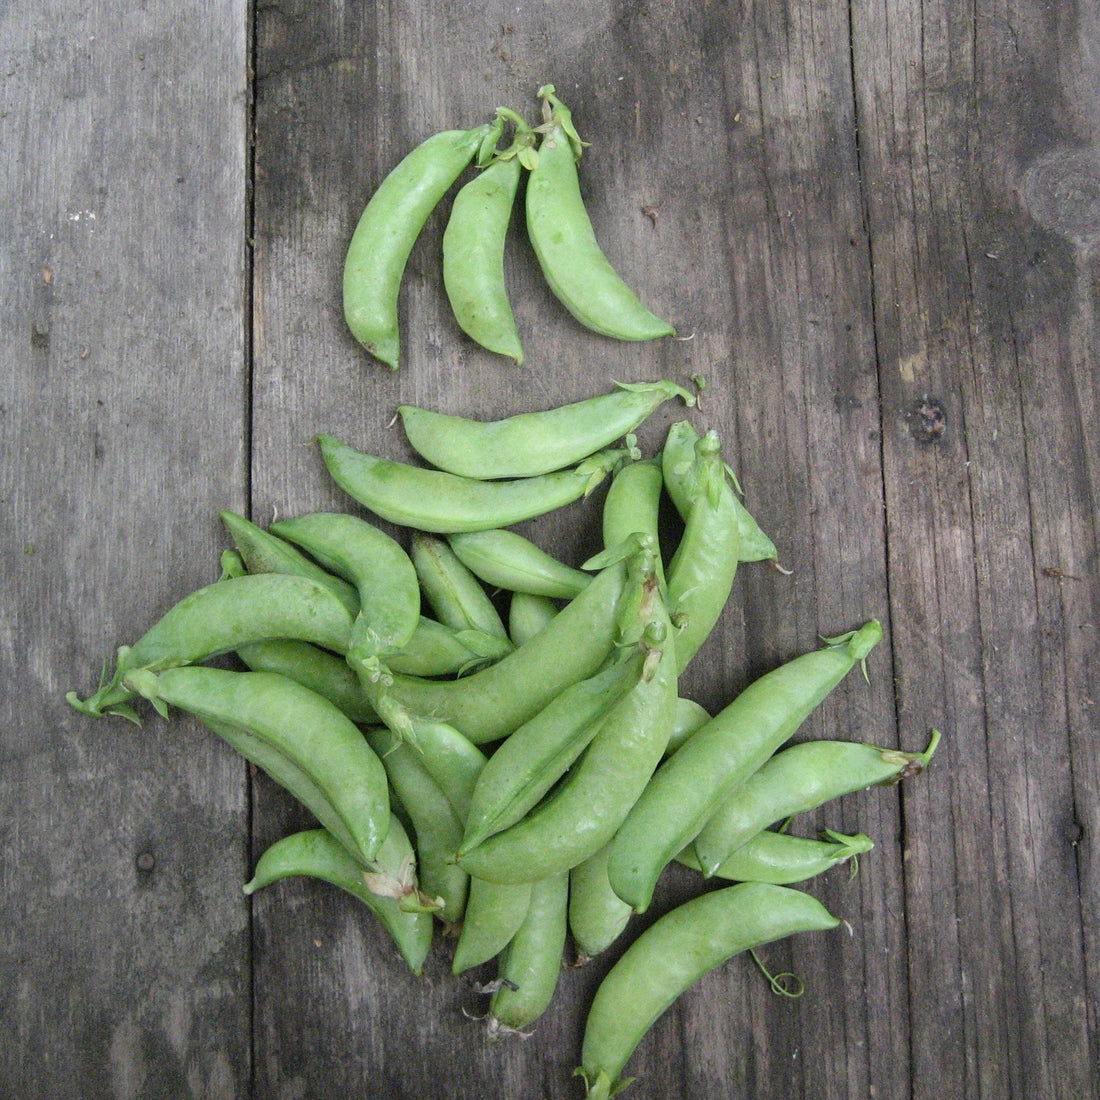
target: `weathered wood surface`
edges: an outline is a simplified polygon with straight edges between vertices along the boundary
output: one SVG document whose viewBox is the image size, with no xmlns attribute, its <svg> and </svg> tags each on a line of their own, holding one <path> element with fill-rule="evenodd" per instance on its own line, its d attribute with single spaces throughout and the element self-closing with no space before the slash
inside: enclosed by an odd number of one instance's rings
<svg viewBox="0 0 1100 1100">
<path fill-rule="evenodd" d="M 922 747 L 933 725 L 945 735 L 932 769 L 914 782 L 852 795 L 809 820 L 876 839 L 853 882 L 842 869 L 809 886 L 852 930 L 768 948 L 766 963 L 804 978 L 801 1000 L 778 999 L 743 958 L 708 976 L 657 1024 L 630 1064 L 637 1097 L 1087 1097 L 1096 1095 L 1100 876 L 1090 848 L 1100 826 L 1098 495 L 1100 156 L 1100 18 L 1091 4 L 696 3 L 634 4 L 146 4 L 124 15 L 106 4 L 16 3 L 0 11 L 0 166 L 4 580 L 0 888 L 0 1095 L 16 1097 L 572 1097 L 585 1008 L 613 956 L 564 973 L 556 999 L 529 1040 L 486 1044 L 471 982 L 452 977 L 442 936 L 418 982 L 356 903 L 324 885 L 290 880 L 246 900 L 239 889 L 262 848 L 308 817 L 195 723 L 87 721 L 64 705 L 66 689 L 91 690 L 101 662 L 176 599 L 217 576 L 218 509 L 249 511 L 257 521 L 349 503 L 328 481 L 311 438 L 321 430 L 397 458 L 409 453 L 390 419 L 401 401 L 485 417 L 547 406 L 607 389 L 611 379 L 708 378 L 697 426 L 719 428 L 752 508 L 793 573 L 744 566 L 717 634 L 684 677 L 683 690 L 714 710 L 766 669 L 873 615 L 888 628 L 864 681 L 852 675 L 799 733 Z M 503 103 L 536 118 L 535 89 L 553 80 L 589 143 L 581 177 L 599 239 L 631 283 L 692 340 L 622 346 L 582 331 L 546 292 L 517 219 L 507 270 L 529 364 L 519 371 L 472 346 L 452 321 L 438 274 L 443 207 L 415 248 L 402 297 L 404 366 L 392 374 L 358 350 L 343 326 L 338 285 L 344 247 L 363 203 L 397 159 L 432 131 L 478 123 Z M 599 495 L 529 528 L 570 561 L 596 549 Z M 675 867 L 641 926 L 698 887 Z M 681 410 L 668 406 L 641 433 L 649 451 Z"/>
</svg>

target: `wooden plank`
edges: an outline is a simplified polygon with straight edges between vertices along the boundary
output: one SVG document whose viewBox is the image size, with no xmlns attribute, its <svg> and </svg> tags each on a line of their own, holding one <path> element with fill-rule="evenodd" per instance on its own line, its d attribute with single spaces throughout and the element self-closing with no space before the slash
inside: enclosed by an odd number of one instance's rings
<svg viewBox="0 0 1100 1100">
<path fill-rule="evenodd" d="M 902 736 L 944 716 L 946 740 L 934 782 L 916 787 L 905 805 L 915 1095 L 1095 1095 L 1095 976 L 1085 962 L 1094 934 L 1083 916 L 1096 892 L 1095 876 L 1083 877 L 1076 849 L 1083 810 L 1075 793 L 1096 775 L 1095 719 L 1085 703 L 1094 674 L 1096 590 L 1068 608 L 1051 569 L 1095 554 L 1096 436 L 1083 418 L 1096 402 L 1095 321 L 1095 263 L 1088 258 L 1094 205 L 1079 206 L 1082 185 L 1096 189 L 1094 160 L 1081 178 L 1076 143 L 1095 141 L 1095 64 L 1089 43 L 1096 21 L 1079 6 L 924 6 L 920 13 L 870 3 L 853 9 L 861 146 L 874 263 L 877 333 L 882 378 L 892 611 Z"/>
<path fill-rule="evenodd" d="M 24 1098 L 241 1096 L 249 1089 L 248 913 L 239 890 L 245 870 L 246 782 L 240 759 L 190 722 L 96 723 L 65 705 L 66 690 L 88 693 L 117 645 L 134 640 L 168 604 L 218 575 L 216 509 L 244 504 L 245 5 L 220 3 L 212 23 L 209 5 L 120 5 L 54 2 L 5 4 L 0 19 L 2 67 L 0 297 L 0 402 L 5 458 L 1 471 L 3 585 L 0 818 L 0 1094 Z"/>
</svg>

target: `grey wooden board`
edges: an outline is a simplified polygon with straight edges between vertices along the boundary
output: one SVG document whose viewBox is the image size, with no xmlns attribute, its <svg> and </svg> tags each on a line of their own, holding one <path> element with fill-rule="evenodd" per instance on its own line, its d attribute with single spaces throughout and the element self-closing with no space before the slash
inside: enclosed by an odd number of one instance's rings
<svg viewBox="0 0 1100 1100">
<path fill-rule="evenodd" d="M 193 723 L 91 723 L 66 708 L 64 690 L 93 688 L 100 661 L 182 595 L 217 575 L 218 509 L 250 510 L 256 520 L 351 504 L 328 480 L 312 440 L 322 430 L 392 458 L 411 455 L 391 417 L 400 402 L 488 418 L 585 397 L 621 380 L 708 378 L 701 409 L 662 408 L 640 435 L 650 454 L 677 417 L 720 430 L 751 507 L 793 573 L 745 565 L 715 637 L 685 675 L 682 690 L 716 710 L 759 673 L 874 614 L 888 637 L 799 733 L 922 747 L 933 725 L 945 735 L 932 769 L 914 782 L 850 796 L 799 825 L 868 832 L 877 842 L 851 883 L 842 869 L 809 886 L 852 930 L 770 947 L 763 961 L 807 982 L 801 1000 L 777 999 L 745 958 L 710 974 L 659 1021 L 628 1066 L 642 1097 L 1093 1096 L 1099 1059 L 1096 902 L 1098 578 L 1097 271 L 1100 177 L 1097 17 L 1088 5 L 672 3 L 660 5 L 227 5 L 196 12 L 11 5 L 0 18 L 4 341 L 5 634 L 3 900 L 0 1094 L 18 1096 L 572 1096 L 586 1006 L 620 947 L 563 979 L 533 1038 L 487 1045 L 477 1019 L 486 1001 L 449 972 L 450 942 L 439 936 L 422 980 L 412 978 L 376 924 L 352 900 L 321 884 L 290 880 L 244 901 L 238 887 L 263 846 L 310 820 L 288 797 Z M 643 298 L 691 339 L 624 346 L 583 331 L 545 290 L 517 216 L 507 274 L 529 362 L 521 371 L 475 347 L 452 321 L 438 272 L 446 201 L 414 249 L 401 298 L 404 365 L 394 374 L 358 350 L 342 325 L 339 280 L 346 241 L 368 196 L 405 151 L 438 129 L 475 125 L 504 103 L 537 118 L 536 87 L 555 82 L 588 142 L 581 181 L 600 243 Z M 521 528 L 572 562 L 597 548 L 601 495 Z M 638 929 L 699 887 L 674 867 Z"/>
</svg>

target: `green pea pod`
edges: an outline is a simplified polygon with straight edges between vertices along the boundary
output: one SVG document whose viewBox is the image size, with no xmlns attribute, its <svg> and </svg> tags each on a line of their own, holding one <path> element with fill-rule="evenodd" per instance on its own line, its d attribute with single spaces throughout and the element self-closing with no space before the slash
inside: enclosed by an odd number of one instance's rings
<svg viewBox="0 0 1100 1100">
<path fill-rule="evenodd" d="M 446 540 L 415 531 L 411 539 L 410 555 L 424 595 L 439 621 L 457 630 L 475 630 L 508 642 L 507 631 L 495 606 L 474 572 L 470 570 Z"/>
<path fill-rule="evenodd" d="M 797 814 L 807 812 L 834 798 L 875 785 L 892 784 L 925 768 L 934 753 L 941 734 L 935 730 L 925 752 L 913 753 L 866 744 L 827 740 L 803 742 L 776 754 L 724 799 L 694 840 L 694 849 L 704 875 L 714 875 L 734 852 L 765 828 Z"/>
<path fill-rule="evenodd" d="M 172 705 L 193 715 L 293 794 L 358 861 L 369 869 L 389 828 L 389 804 L 385 769 L 356 726 L 330 702 L 299 684 L 275 673 L 235 672 L 205 667 L 178 667 L 156 674 L 144 668 L 128 674 L 126 684 L 154 704 L 163 715 Z"/>
<path fill-rule="evenodd" d="M 498 985 L 490 1001 L 489 1036 L 493 1038 L 521 1030 L 534 1022 L 548 1007 L 559 979 L 567 930 L 568 875 L 559 874 L 532 884 L 529 905 L 523 921 L 502 954 L 498 974 Z"/>
<path fill-rule="evenodd" d="M 129 674 L 143 667 L 155 672 L 182 665 L 197 663 L 250 643 L 281 638 L 307 641 L 343 654 L 349 645 L 354 620 L 348 609 L 328 587 L 306 578 L 279 574 L 257 574 L 223 579 L 191 593 L 167 611 L 133 646 L 119 648 L 114 676 L 85 701 L 72 692 L 65 697 L 74 708 L 95 718 L 112 712 L 137 719 L 125 704 L 136 694 L 123 683 Z"/>
<path fill-rule="evenodd" d="M 609 843 L 570 870 L 570 890 L 568 916 L 570 932 L 580 955 L 578 962 L 583 963 L 607 949 L 625 929 L 634 910 L 615 894 L 611 887 L 607 873 L 607 864 L 611 847 Z"/>
<path fill-rule="evenodd" d="M 307 577 L 331 589 L 354 617 L 360 609 L 359 595 L 354 586 L 321 566 L 301 552 L 296 546 L 235 513 L 223 511 L 220 517 L 230 534 L 249 574 L 274 573 Z"/>
<path fill-rule="evenodd" d="M 671 755 L 699 729 L 709 722 L 712 717 L 706 709 L 693 700 L 682 697 L 677 700 L 675 722 L 669 738 L 666 755 Z"/>
<path fill-rule="evenodd" d="M 605 662 L 613 649 L 616 611 L 624 587 L 625 569 L 621 564 L 601 571 L 583 593 L 564 607 L 539 634 L 496 663 L 454 681 L 438 681 L 394 674 L 387 692 L 415 714 L 430 715 L 448 722 L 477 745 L 499 740 L 529 720 L 567 687 L 594 674 Z"/>
<path fill-rule="evenodd" d="M 524 413 L 494 421 L 480 421 L 407 405 L 398 407 L 407 438 L 418 454 L 440 470 L 478 479 L 525 478 L 550 473 L 574 465 L 634 431 L 660 405 L 678 396 L 690 407 L 696 401 L 694 394 L 673 382 L 664 380 L 651 383 L 618 383 L 612 392 L 550 409 Z"/>
<path fill-rule="evenodd" d="M 654 579 L 655 569 L 651 553 L 632 559 L 631 567 L 645 574 L 644 588 L 649 598 L 639 609 L 639 618 L 665 627 L 652 633 L 664 639 L 649 644 L 641 679 L 607 714 L 587 749 L 554 791 L 525 818 L 460 856 L 459 863 L 473 875 L 497 882 L 532 881 L 576 866 L 609 842 L 650 779 L 663 754 L 674 719 L 677 701 L 675 663 L 667 611 Z"/>
<path fill-rule="evenodd" d="M 737 954 L 797 933 L 832 929 L 842 923 L 811 896 L 787 887 L 747 882 L 713 891 L 682 904 L 657 920 L 631 944 L 602 981 L 588 1014 L 582 1047 L 581 1073 L 588 1087 L 587 1100 L 606 1100 L 630 1084 L 621 1072 L 646 1033 L 674 1001 L 704 975 Z"/>
<path fill-rule="evenodd" d="M 764 830 L 752 837 L 728 857 L 714 872 L 714 877 L 735 881 L 772 883 L 778 885 L 789 885 L 805 881 L 872 849 L 873 843 L 870 838 L 862 834 L 847 836 L 831 830 L 823 830 L 822 839 L 817 840 Z M 688 846 L 676 857 L 677 861 L 697 871 L 703 870 L 693 846 Z"/>
<path fill-rule="evenodd" d="M 552 598 L 570 599 L 578 595 L 591 581 L 590 575 L 562 563 L 529 540 L 513 531 L 496 529 L 484 531 L 453 534 L 447 537 L 452 551 L 465 566 L 485 583 L 508 591 Z"/>
<path fill-rule="evenodd" d="M 531 884 L 508 885 L 491 883 L 471 877 L 465 912 L 452 963 L 452 972 L 457 975 L 491 960 L 504 951 L 522 924 L 529 907 L 531 895 Z"/>
<path fill-rule="evenodd" d="M 566 772 L 598 732 L 604 717 L 640 680 L 647 653 L 639 652 L 568 688 L 529 721 L 512 733 L 491 757 L 477 780 L 466 821 L 460 857 L 490 836 L 504 830 L 522 819 Z"/>
<path fill-rule="evenodd" d="M 609 549 L 621 545 L 633 535 L 641 534 L 649 537 L 655 547 L 659 546 L 659 509 L 663 481 L 659 461 L 654 458 L 626 464 L 617 471 L 608 488 L 602 514 L 602 535 L 605 548 Z M 659 552 L 656 559 L 659 576 L 663 584 L 664 572 Z"/>
<path fill-rule="evenodd" d="M 660 871 L 696 836 L 721 802 L 759 767 L 785 742 L 856 663 L 862 663 L 883 635 L 879 622 L 873 619 L 857 631 L 829 640 L 827 647 L 800 656 L 758 678 L 661 765 L 619 829 L 609 863 L 609 876 L 616 893 L 641 913 L 647 908 Z"/>
<path fill-rule="evenodd" d="M 662 469 L 665 486 L 680 516 L 686 521 L 690 512 L 695 493 L 695 446 L 701 436 L 688 421 L 679 421 L 670 427 L 661 456 Z M 727 465 L 726 470 L 735 491 L 733 506 L 737 514 L 738 532 L 738 555 L 741 562 L 748 562 L 766 560 L 777 562 L 778 550 L 739 499 L 739 487 Z"/>
<path fill-rule="evenodd" d="M 640 341 L 675 334 L 672 326 L 646 309 L 616 271 L 598 244 L 580 190 L 577 166 L 581 147 L 568 110 L 556 97 L 552 85 L 539 89 L 549 113 L 538 150 L 538 162 L 528 178 L 525 203 L 528 235 L 544 275 L 553 293 L 579 322 L 595 332 L 621 340 Z"/>
<path fill-rule="evenodd" d="M 504 527 L 541 515 L 585 497 L 628 456 L 628 452 L 616 449 L 601 451 L 568 470 L 505 481 L 486 482 L 437 470 L 430 470 L 362 453 L 324 434 L 318 437 L 326 465 L 337 484 L 358 502 L 385 520 L 425 532 L 446 534 Z"/>
<path fill-rule="evenodd" d="M 455 197 L 443 239 L 443 281 L 454 315 L 461 329 L 477 343 L 491 352 L 512 358 L 518 367 L 523 364 L 524 356 L 504 278 L 504 250 L 514 202 L 522 170 L 519 158 L 497 158 L 460 189 Z"/>
<path fill-rule="evenodd" d="M 487 124 L 467 131 L 447 131 L 434 135 L 415 148 L 386 176 L 365 207 L 350 240 L 343 273 L 343 302 L 346 321 L 355 339 L 373 355 L 396 371 L 399 365 L 400 343 L 398 316 L 398 298 L 405 267 L 415 241 L 432 211 L 476 154 L 493 127 Z"/>
<path fill-rule="evenodd" d="M 314 513 L 271 524 L 272 533 L 304 549 L 328 569 L 355 586 L 361 604 L 349 642 L 349 658 L 385 656 L 400 649 L 410 641 L 420 620 L 420 590 L 416 571 L 407 553 L 394 539 L 373 525 L 355 516 L 342 513 Z"/>
<path fill-rule="evenodd" d="M 706 640 L 728 602 L 737 569 L 739 536 L 734 494 L 726 479 L 721 457 L 721 446 L 716 433 L 708 432 L 696 445 L 695 491 L 683 535 L 668 568 L 668 596 L 672 618 L 677 627 L 676 652 L 678 671 L 682 672 Z"/>
<path fill-rule="evenodd" d="M 396 898 L 377 894 L 368 888 L 362 868 L 333 836 L 322 828 L 296 833 L 279 840 L 264 851 L 256 865 L 252 879 L 244 886 L 244 892 L 250 895 L 262 888 L 289 877 L 306 876 L 329 882 L 355 897 L 371 910 L 391 936 L 411 971 L 419 976 L 430 948 L 433 929 L 431 916 L 427 912 L 402 910 Z M 391 817 L 385 840 L 379 850 L 376 862 L 390 877 L 411 884 L 415 861 L 414 852 L 402 825 L 396 817 Z"/>
<path fill-rule="evenodd" d="M 521 592 L 513 592 L 509 603 L 508 624 L 509 635 L 516 646 L 523 645 L 537 634 L 552 621 L 559 611 L 558 604 L 550 597 L 536 596 Z"/>
<path fill-rule="evenodd" d="M 412 824 L 415 834 L 419 888 L 427 897 L 441 901 L 439 915 L 450 923 L 460 921 L 465 907 L 470 877 L 453 862 L 453 854 L 461 837 L 462 825 L 444 793 L 425 768 L 414 749 L 404 743 L 390 730 L 373 728 L 366 731 L 366 740 L 381 760 L 396 796 Z"/>
</svg>

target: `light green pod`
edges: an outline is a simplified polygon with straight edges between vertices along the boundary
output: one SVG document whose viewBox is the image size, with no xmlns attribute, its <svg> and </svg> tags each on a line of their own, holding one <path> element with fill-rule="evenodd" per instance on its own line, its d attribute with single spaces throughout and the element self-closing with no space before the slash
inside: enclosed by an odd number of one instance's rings
<svg viewBox="0 0 1100 1100">
<path fill-rule="evenodd" d="M 698 703 L 688 698 L 681 697 L 677 700 L 675 720 L 666 749 L 666 755 L 670 755 L 689 739 L 691 735 L 708 723 L 712 716 Z"/>
<path fill-rule="evenodd" d="M 489 585 L 510 591 L 551 598 L 570 599 L 578 595 L 591 581 L 591 575 L 564 564 L 526 538 L 513 531 L 495 529 L 479 532 L 457 533 L 447 537 L 454 555 L 476 576 Z"/>
<path fill-rule="evenodd" d="M 400 343 L 398 316 L 398 296 L 408 257 L 428 217 L 473 158 L 491 131 L 490 124 L 465 131 L 453 130 L 435 134 L 411 151 L 384 179 L 363 210 L 350 241 L 343 270 L 343 303 L 346 322 L 354 338 L 376 357 L 396 371 L 399 365 Z"/>
<path fill-rule="evenodd" d="M 504 279 L 504 250 L 514 202 L 522 170 L 519 158 L 512 157 L 493 161 L 460 189 L 455 197 L 443 239 L 443 285 L 460 329 L 487 350 L 512 358 L 518 367 L 523 364 L 523 351 Z"/>
<path fill-rule="evenodd" d="M 223 579 L 193 592 L 174 605 L 132 646 L 119 648 L 114 676 L 85 701 L 72 692 L 65 697 L 74 708 L 95 718 L 110 713 L 138 720 L 127 703 L 135 694 L 122 683 L 130 673 L 143 668 L 155 672 L 186 664 L 194 664 L 254 642 L 281 638 L 303 640 L 340 653 L 348 651 L 354 617 L 330 588 L 304 577 L 276 574 L 257 574 Z"/>
<path fill-rule="evenodd" d="M 491 883 L 471 877 L 465 912 L 452 963 L 452 972 L 457 975 L 491 960 L 504 951 L 521 925 L 528 910 L 531 896 L 531 884 L 506 885 Z"/>
<path fill-rule="evenodd" d="M 513 643 L 517 646 L 523 645 L 549 624 L 558 613 L 559 607 L 552 598 L 532 595 L 520 592 L 513 592 L 509 604 L 508 630 Z"/>
<path fill-rule="evenodd" d="M 582 1047 L 581 1072 L 587 1084 L 587 1100 L 607 1100 L 628 1085 L 621 1072 L 647 1031 L 681 994 L 707 973 L 739 953 L 797 933 L 832 929 L 841 924 L 813 896 L 786 887 L 752 883 L 744 883 L 712 891 L 685 903 L 658 919 L 630 945 L 600 984 L 588 1014 Z"/>
<path fill-rule="evenodd" d="M 602 513 L 602 535 L 605 548 L 612 549 L 637 534 L 648 536 L 655 547 L 660 547 L 659 508 L 663 482 L 659 460 L 648 459 L 627 464 L 617 471 L 607 490 Z M 656 557 L 659 579 L 664 583 L 664 567 L 659 551 Z"/>
<path fill-rule="evenodd" d="M 689 406 L 696 403 L 694 394 L 672 381 L 662 380 L 650 383 L 618 383 L 612 392 L 541 411 L 522 413 L 494 421 L 481 421 L 407 405 L 398 408 L 409 443 L 421 456 L 440 470 L 477 479 L 525 478 L 562 470 L 583 460 L 633 432 L 660 405 L 678 396 Z"/>
<path fill-rule="evenodd" d="M 573 468 L 537 476 L 490 482 L 422 468 L 358 452 L 328 435 L 318 436 L 326 466 L 337 484 L 354 499 L 385 520 L 425 532 L 449 534 L 454 532 L 479 531 L 508 526 L 564 506 L 586 496 L 627 457 L 625 450 L 606 450 L 591 456 Z"/>
<path fill-rule="evenodd" d="M 154 704 L 164 716 L 173 705 L 195 716 L 297 798 L 357 861 L 370 868 L 389 826 L 389 801 L 385 769 L 356 726 L 330 702 L 294 681 L 273 673 L 229 671 L 201 666 L 169 669 L 158 675 L 144 668 L 128 674 L 126 684 Z"/>
<path fill-rule="evenodd" d="M 873 619 L 858 630 L 828 641 L 827 647 L 799 656 L 758 678 L 659 767 L 617 833 L 609 862 L 609 878 L 617 894 L 640 912 L 646 910 L 661 870 L 696 836 L 721 802 L 783 745 L 854 665 L 863 661 L 882 636 L 882 627 Z"/>
<path fill-rule="evenodd" d="M 540 89 L 551 114 L 538 149 L 538 162 L 528 178 L 525 201 L 528 235 L 545 278 L 556 297 L 579 322 L 595 332 L 621 340 L 640 341 L 674 334 L 674 327 L 648 310 L 615 270 L 597 242 L 580 190 L 577 166 L 582 146 L 573 126 L 569 110 L 555 97 L 552 85 Z"/>
<path fill-rule="evenodd" d="M 580 956 L 578 962 L 583 962 L 599 954 L 610 946 L 625 929 L 634 910 L 615 894 L 611 887 L 607 873 L 607 863 L 610 852 L 610 843 L 597 852 L 570 870 L 570 887 L 568 916 L 570 932 Z"/>
<path fill-rule="evenodd" d="M 498 974 L 499 985 L 490 1001 L 489 1036 L 493 1038 L 528 1027 L 547 1009 L 560 976 L 567 930 L 568 875 L 559 874 L 532 884 L 528 908 L 523 921 L 502 954 Z"/>
<path fill-rule="evenodd" d="M 264 851 L 256 865 L 252 879 L 242 889 L 249 895 L 277 881 L 296 876 L 306 876 L 329 882 L 355 897 L 372 911 L 391 936 L 411 971 L 419 977 L 431 945 L 433 923 L 430 914 L 423 911 L 402 909 L 396 897 L 380 895 L 368 888 L 363 869 L 324 828 L 296 833 L 279 840 Z M 413 884 L 414 852 L 402 825 L 396 817 L 391 817 L 386 837 L 376 857 L 377 868 L 391 878 Z"/>
<path fill-rule="evenodd" d="M 504 641 L 509 641 L 507 631 L 495 606 L 476 575 L 445 540 L 420 532 L 414 532 L 411 538 L 410 555 L 425 598 L 440 621 L 455 630 L 476 630 Z"/>
</svg>

